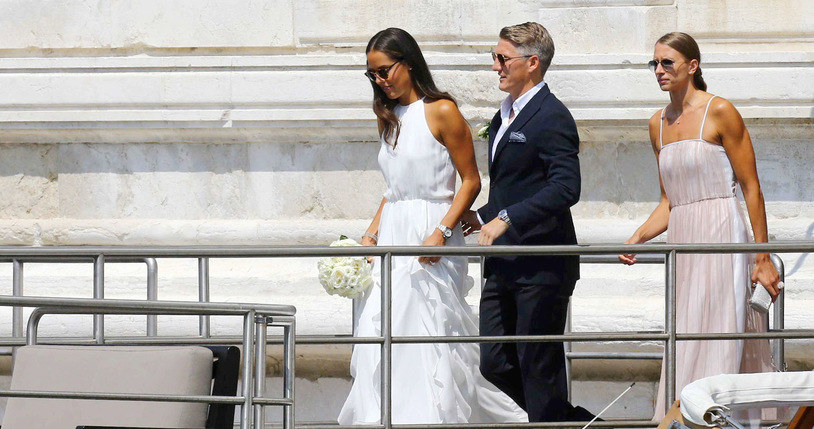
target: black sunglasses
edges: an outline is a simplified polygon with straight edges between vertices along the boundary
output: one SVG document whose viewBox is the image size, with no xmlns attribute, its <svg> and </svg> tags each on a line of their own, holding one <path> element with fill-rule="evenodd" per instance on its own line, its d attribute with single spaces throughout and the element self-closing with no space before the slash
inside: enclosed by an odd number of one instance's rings
<svg viewBox="0 0 814 429">
<path fill-rule="evenodd" d="M 501 67 L 505 67 L 507 61 L 520 58 L 528 58 L 534 56 L 532 55 L 526 55 L 511 57 L 505 56 L 502 54 L 497 54 L 493 52 L 491 54 L 493 61 L 497 60 L 499 63 Z"/>
<path fill-rule="evenodd" d="M 367 70 L 364 74 L 371 82 L 375 83 L 377 76 L 383 80 L 388 79 L 391 69 L 403 60 L 398 60 L 391 65 L 386 67 L 382 67 L 376 70 L 370 70 L 372 69 Z"/>
<path fill-rule="evenodd" d="M 675 61 L 671 59 L 663 59 L 659 61 L 654 59 L 648 62 L 648 66 L 651 71 L 654 72 L 660 63 L 665 70 L 672 70 L 675 64 Z"/>
</svg>

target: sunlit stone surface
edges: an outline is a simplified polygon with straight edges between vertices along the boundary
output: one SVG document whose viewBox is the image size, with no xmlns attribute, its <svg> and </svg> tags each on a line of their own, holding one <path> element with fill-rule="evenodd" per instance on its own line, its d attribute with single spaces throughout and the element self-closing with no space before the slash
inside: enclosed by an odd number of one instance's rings
<svg viewBox="0 0 814 429">
<path fill-rule="evenodd" d="M 16 0 L 0 7 L 0 245 L 252 245 L 327 244 L 341 234 L 360 237 L 385 190 L 376 161 L 378 146 L 369 84 L 364 77 L 364 46 L 372 33 L 389 26 L 404 27 L 418 38 L 440 87 L 454 94 L 473 129 L 490 119 L 502 97 L 488 55 L 501 27 L 534 19 L 549 27 L 558 49 L 546 81 L 577 118 L 582 140 L 583 200 L 573 209 L 581 243 L 622 243 L 648 215 L 658 199 L 657 172 L 646 129 L 647 118 L 669 101 L 645 66 L 657 37 L 676 28 L 694 34 L 702 47 L 704 76 L 712 92 L 731 100 L 744 116 L 753 139 L 773 240 L 814 239 L 813 151 L 814 133 L 814 3 L 807 0 L 747 0 L 735 3 L 688 0 L 559 0 L 525 1 L 466 0 L 421 2 L 331 1 L 161 1 L 123 2 Z M 315 260 L 222 260 L 211 261 L 212 300 L 296 304 L 300 333 L 327 334 L 350 332 L 350 302 L 326 295 L 316 281 Z M 657 330 L 663 327 L 663 266 L 586 265 L 573 300 L 574 330 Z M 625 379 L 642 380 L 613 416 L 649 417 L 658 364 L 589 361 L 575 363 L 575 400 L 596 412 L 626 387 Z M 302 347 L 299 414 L 302 421 L 333 420 L 347 391 L 349 347 Z M 50 296 L 92 296 L 92 266 L 26 264 L 25 294 Z M 786 327 L 814 327 L 814 265 L 809 255 L 783 255 L 786 265 Z M 159 299 L 197 300 L 197 263 L 193 260 L 159 260 Z M 146 298 L 144 265 L 106 265 L 106 298 Z M 88 317 L 44 318 L 41 335 L 89 335 L 91 323 Z M 143 335 L 144 317 L 108 317 L 108 335 Z M 158 333 L 169 335 L 197 334 L 197 318 L 161 317 Z M 792 368 L 812 369 L 812 342 L 790 342 L 786 355 Z M 659 351 L 658 344 L 591 345 L 591 350 Z M 241 322 L 220 317 L 211 321 L 214 334 L 237 334 Z M 0 293 L 11 294 L 11 265 L 0 264 Z M 487 183 L 485 141 L 475 141 L 478 161 Z M 11 334 L 10 309 L 1 309 L 0 336 Z M 476 307 L 479 293 L 473 289 L 468 301 Z"/>
</svg>

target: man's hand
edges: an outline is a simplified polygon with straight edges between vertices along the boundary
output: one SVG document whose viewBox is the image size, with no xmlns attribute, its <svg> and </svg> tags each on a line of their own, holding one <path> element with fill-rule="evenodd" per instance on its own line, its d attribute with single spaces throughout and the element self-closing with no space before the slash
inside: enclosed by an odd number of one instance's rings
<svg viewBox="0 0 814 429">
<path fill-rule="evenodd" d="M 509 226 L 506 222 L 498 218 L 496 218 L 481 227 L 478 239 L 478 244 L 485 246 L 492 245 L 494 241 L 502 235 L 508 230 Z"/>
<path fill-rule="evenodd" d="M 467 210 L 469 211 L 464 212 L 460 219 L 464 236 L 467 236 L 476 231 L 480 230 L 482 226 L 479 220 L 476 212 L 472 210 Z"/>
</svg>

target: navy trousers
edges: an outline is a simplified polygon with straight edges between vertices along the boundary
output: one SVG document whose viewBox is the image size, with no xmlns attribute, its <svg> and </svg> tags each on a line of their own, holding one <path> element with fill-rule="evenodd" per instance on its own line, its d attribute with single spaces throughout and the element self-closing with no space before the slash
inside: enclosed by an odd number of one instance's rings
<svg viewBox="0 0 814 429">
<path fill-rule="evenodd" d="M 485 378 L 507 394 L 522 408 L 526 410 L 531 422 L 572 421 L 588 421 L 594 416 L 584 408 L 572 406 L 567 399 L 567 384 L 564 349 L 562 342 L 536 342 L 532 343 L 481 343 L 481 371 Z M 482 295 L 480 306 L 480 335 L 487 336 L 540 334 L 562 334 L 564 330 L 570 293 L 575 285 L 532 285 L 504 282 L 493 276 L 487 279 Z M 569 295 L 562 295 L 559 291 L 568 291 Z"/>
</svg>

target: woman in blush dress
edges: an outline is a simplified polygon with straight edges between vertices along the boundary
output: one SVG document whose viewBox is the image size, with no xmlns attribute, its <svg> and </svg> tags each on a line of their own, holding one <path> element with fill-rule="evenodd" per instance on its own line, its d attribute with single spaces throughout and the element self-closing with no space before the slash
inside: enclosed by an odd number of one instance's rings
<svg viewBox="0 0 814 429">
<path fill-rule="evenodd" d="M 480 190 L 480 182 L 470 130 L 451 96 L 437 89 L 416 41 L 405 30 L 390 28 L 376 34 L 367 45 L 367 76 L 374 90 L 373 109 L 378 118 L 381 143 L 378 159 L 387 187 L 379 208 L 362 241 L 362 245 L 465 245 L 458 218 L 470 207 Z M 423 423 L 512 422 L 527 421 L 527 416 L 511 399 L 483 378 L 479 370 L 479 351 L 476 343 L 459 344 L 396 344 L 392 349 L 392 422 L 397 423 Z M 393 257 L 392 262 L 392 335 L 397 336 L 476 336 L 479 323 L 464 298 L 471 285 L 465 257 Z M 338 418 L 340 424 L 378 424 L 381 416 L 380 346 L 373 344 L 355 345 L 351 361 L 352 388 Z M 377 283 L 362 297 L 355 321 L 356 336 L 381 336 L 381 286 Z M 379 279 L 379 261 L 374 260 L 374 279 Z M 456 194 L 456 174 L 461 176 L 461 186 Z"/>
<path fill-rule="evenodd" d="M 663 35 L 655 45 L 654 58 L 650 63 L 661 89 L 670 93 L 670 104 L 653 115 L 649 122 L 650 137 L 658 165 L 661 188 L 661 201 L 645 223 L 627 240 L 627 244 L 643 243 L 668 230 L 668 243 L 744 243 L 751 240 L 736 194 L 739 185 L 745 200 L 755 242 L 768 242 L 768 236 L 764 200 L 758 178 L 752 143 L 741 116 L 731 102 L 707 92 L 700 68 L 700 50 L 692 36 L 679 32 Z M 750 308 L 747 303 L 751 295 L 751 282 L 759 282 L 775 298 L 779 292 L 779 276 L 767 253 L 755 255 L 754 266 L 748 254 L 679 254 L 677 258 L 676 279 L 677 331 L 684 333 L 725 333 L 766 331 L 766 317 Z M 772 371 L 769 340 L 683 341 L 677 343 L 676 362 L 676 392 L 694 380 L 718 374 Z M 665 414 L 664 393 L 665 370 L 663 365 L 654 419 L 661 419 Z M 620 260 L 627 264 L 636 263 L 635 255 L 620 255 Z"/>
</svg>

